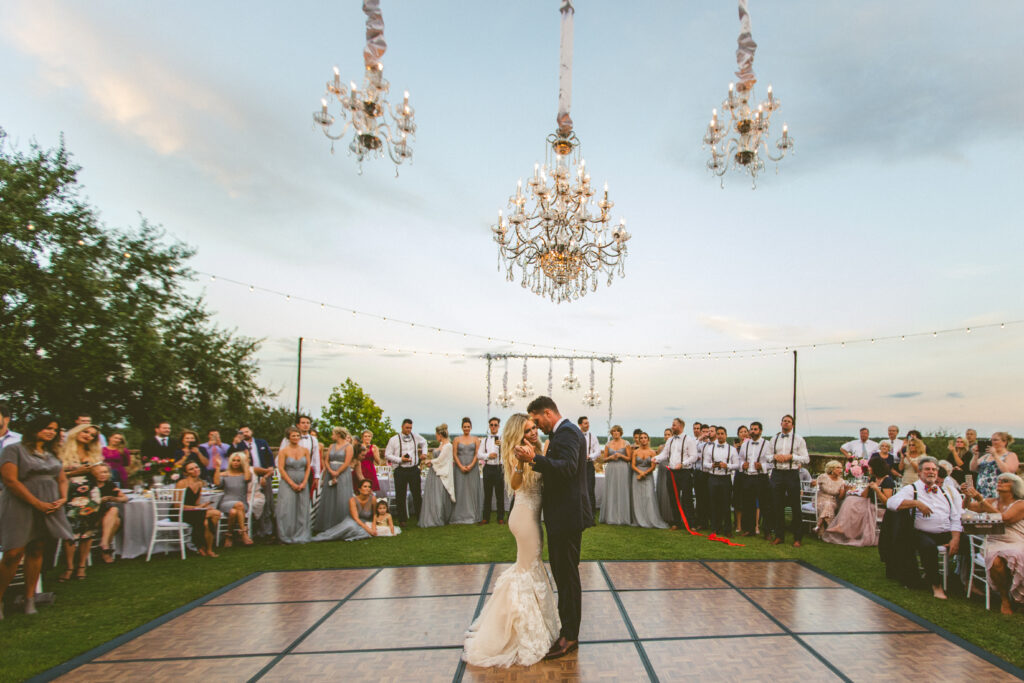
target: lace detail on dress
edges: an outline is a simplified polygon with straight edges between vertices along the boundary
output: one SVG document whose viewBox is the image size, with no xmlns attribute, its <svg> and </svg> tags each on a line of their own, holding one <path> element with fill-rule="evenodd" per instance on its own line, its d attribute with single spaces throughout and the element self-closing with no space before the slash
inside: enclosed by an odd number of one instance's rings
<svg viewBox="0 0 1024 683">
<path fill-rule="evenodd" d="M 529 509 L 539 511 L 541 508 L 541 475 L 537 472 L 533 485 L 525 484 L 515 491 L 515 505 L 523 505 Z"/>
</svg>

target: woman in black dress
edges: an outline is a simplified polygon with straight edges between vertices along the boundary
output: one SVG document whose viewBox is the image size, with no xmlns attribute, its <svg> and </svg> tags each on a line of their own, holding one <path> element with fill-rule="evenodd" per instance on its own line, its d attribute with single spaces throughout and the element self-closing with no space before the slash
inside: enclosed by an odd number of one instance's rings
<svg viewBox="0 0 1024 683">
<path fill-rule="evenodd" d="M 200 503 L 201 493 L 204 486 L 199 465 L 195 462 L 189 462 L 185 467 L 186 476 L 177 482 L 177 488 L 185 488 L 183 520 L 192 526 L 192 541 L 196 548 L 199 555 L 206 557 L 219 557 L 214 551 L 215 536 L 221 515 L 220 511 L 212 507 L 210 503 Z"/>
</svg>

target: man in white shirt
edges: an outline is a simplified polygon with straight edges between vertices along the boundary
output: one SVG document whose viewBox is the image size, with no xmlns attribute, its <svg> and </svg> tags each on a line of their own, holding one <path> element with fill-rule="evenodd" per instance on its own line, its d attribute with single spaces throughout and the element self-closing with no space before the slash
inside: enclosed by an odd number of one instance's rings
<svg viewBox="0 0 1024 683">
<path fill-rule="evenodd" d="M 669 487 L 672 511 L 671 529 L 675 530 L 695 523 L 694 516 L 693 487 L 694 487 L 693 468 L 698 459 L 697 441 L 684 432 L 685 422 L 679 417 L 673 419 L 670 437 L 661 452 L 653 459 L 659 463 L 665 463 L 671 480 L 664 483 Z"/>
<path fill-rule="evenodd" d="M 757 512 L 760 511 L 760 528 L 762 536 L 767 539 L 770 534 L 774 520 L 771 510 L 771 490 L 769 478 L 773 456 L 770 445 L 767 439 L 762 438 L 763 426 L 759 421 L 754 421 L 749 426 L 750 437 L 739 448 L 741 466 L 734 482 L 740 486 L 742 517 L 742 535 L 748 537 L 754 535 L 757 527 Z"/>
<path fill-rule="evenodd" d="M 891 456 L 894 460 L 898 459 L 898 455 L 904 446 L 904 440 L 898 438 L 899 430 L 898 426 L 894 425 L 890 425 L 887 429 L 888 437 L 886 440 L 890 443 L 890 452 Z"/>
<path fill-rule="evenodd" d="M 597 509 L 596 500 L 596 472 L 594 464 L 602 451 L 602 447 L 598 438 L 589 431 L 589 419 L 585 416 L 580 416 L 577 422 L 586 442 L 587 452 L 587 475 L 588 493 L 591 504 L 591 510 L 596 513 Z"/>
<path fill-rule="evenodd" d="M 708 478 L 708 486 L 711 514 L 711 525 L 713 533 L 719 536 L 730 536 L 731 527 L 730 502 L 732 497 L 731 474 L 738 470 L 740 465 L 739 455 L 734 447 L 727 442 L 728 433 L 725 427 L 718 426 L 716 430 L 716 441 L 703 449 L 703 466 Z"/>
<path fill-rule="evenodd" d="M 791 528 L 794 538 L 793 547 L 802 546 L 803 526 L 801 515 L 800 489 L 800 471 L 803 465 L 808 464 L 810 459 L 805 440 L 794 432 L 795 421 L 793 417 L 787 414 L 781 420 L 781 431 L 771 440 L 772 468 L 771 479 L 772 505 L 775 516 L 773 545 L 782 544 L 785 539 L 785 510 L 788 506 L 791 511 Z"/>
<path fill-rule="evenodd" d="M 943 590 L 938 570 L 938 545 L 948 545 L 948 557 L 955 557 L 958 551 L 962 527 L 960 519 L 960 508 L 938 484 L 938 462 L 930 456 L 922 456 L 918 462 L 919 480 L 911 485 L 904 486 L 887 501 L 887 508 L 892 511 L 913 509 L 917 552 L 927 579 L 932 587 L 934 598 L 943 599 L 947 597 Z"/>
<path fill-rule="evenodd" d="M 310 417 L 303 415 L 298 420 L 297 427 L 300 432 L 299 446 L 308 449 L 310 453 L 311 471 L 309 489 L 311 499 L 315 499 L 319 491 L 319 482 L 321 470 L 321 454 L 320 443 L 311 433 L 312 422 Z M 284 448 L 288 443 L 287 437 L 281 441 L 280 448 Z"/>
<path fill-rule="evenodd" d="M 397 514 L 400 525 L 405 526 L 410 515 L 418 515 L 421 505 L 421 483 L 419 465 L 420 457 L 426 455 L 427 443 L 425 439 L 412 431 L 413 425 L 411 419 L 406 418 L 402 421 L 401 432 L 390 439 L 385 450 L 385 458 L 392 466 L 395 488 Z M 413 509 L 407 513 L 406 504 L 407 500 L 406 491 L 411 489 L 413 500 Z"/>
<path fill-rule="evenodd" d="M 504 483 L 503 470 L 500 455 L 500 439 L 498 435 L 501 420 L 495 416 L 489 419 L 489 433 L 480 442 L 477 454 L 478 460 L 483 463 L 483 484 L 484 496 L 482 520 L 477 524 L 484 525 L 489 522 L 492 505 L 492 498 L 497 498 L 497 524 L 504 525 Z M 470 419 L 467 417 L 463 419 L 463 424 Z"/>
<path fill-rule="evenodd" d="M 843 444 L 840 449 L 841 453 L 847 458 L 854 458 L 868 460 L 875 454 L 879 452 L 879 447 L 878 443 L 870 439 L 869 429 L 864 427 L 859 430 L 859 438 L 850 441 Z"/>
<path fill-rule="evenodd" d="M 4 403 L 0 403 L 0 449 L 1 451 L 5 446 L 21 442 L 21 434 L 10 430 L 9 427 L 12 415 L 9 406 Z"/>
<path fill-rule="evenodd" d="M 709 488 L 709 474 L 704 468 L 704 451 L 715 442 L 716 430 L 715 425 L 703 424 L 701 430 L 701 438 L 696 445 L 698 457 L 692 471 L 693 485 L 695 500 L 694 512 L 695 520 L 694 529 L 705 529 L 710 527 L 711 512 Z"/>
</svg>

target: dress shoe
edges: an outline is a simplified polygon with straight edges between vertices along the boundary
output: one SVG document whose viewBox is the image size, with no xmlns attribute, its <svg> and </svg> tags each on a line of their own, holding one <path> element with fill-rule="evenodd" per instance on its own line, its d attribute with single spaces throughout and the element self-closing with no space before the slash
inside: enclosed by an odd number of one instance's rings
<svg viewBox="0 0 1024 683">
<path fill-rule="evenodd" d="M 794 541 L 793 546 L 794 547 L 798 548 L 802 546 L 802 545 L 801 541 L 797 540 L 798 541 Z"/>
<path fill-rule="evenodd" d="M 781 538 L 777 537 L 771 541 L 772 546 L 773 545 L 779 545 L 783 542 Z"/>
<path fill-rule="evenodd" d="M 483 520 L 477 523 L 478 526 L 487 525 L 489 522 L 489 520 Z"/>
<path fill-rule="evenodd" d="M 499 519 L 497 523 L 500 525 L 504 525 L 505 524 L 505 520 L 503 519 Z"/>
<path fill-rule="evenodd" d="M 564 638 L 560 638 L 555 644 L 557 648 L 553 647 L 544 657 L 545 660 L 549 660 L 559 658 L 568 654 L 578 649 L 579 644 L 578 640 L 568 641 Z"/>
</svg>

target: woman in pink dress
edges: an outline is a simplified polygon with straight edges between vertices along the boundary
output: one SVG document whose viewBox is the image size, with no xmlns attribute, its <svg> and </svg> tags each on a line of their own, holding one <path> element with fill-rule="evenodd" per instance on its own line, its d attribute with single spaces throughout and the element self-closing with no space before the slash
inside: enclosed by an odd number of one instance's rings
<svg viewBox="0 0 1024 683">
<path fill-rule="evenodd" d="M 361 435 L 362 443 L 362 450 L 360 468 L 361 477 L 357 478 L 371 481 L 373 491 L 378 491 L 380 487 L 376 471 L 376 467 L 380 458 L 378 450 L 372 443 L 373 433 L 368 430 L 364 430 Z M 354 484 L 358 487 L 358 480 Z M 353 476 L 357 476 L 354 471 Z"/>
<path fill-rule="evenodd" d="M 1024 604 L 1024 502 L 1024 480 L 1012 473 L 1001 473 L 996 480 L 996 497 L 985 499 L 975 488 L 964 485 L 964 493 L 968 501 L 965 506 L 972 511 L 1001 515 L 1005 526 L 1005 534 L 988 536 L 985 561 L 990 587 L 999 593 L 1001 600 L 1001 614 L 1013 614 L 1012 601 Z"/>
<path fill-rule="evenodd" d="M 131 456 L 125 442 L 124 436 L 120 433 L 115 433 L 111 435 L 107 446 L 102 448 L 102 454 L 105 461 L 112 473 L 119 486 L 124 487 L 128 486 L 128 477 L 127 468 L 131 463 Z"/>
</svg>

